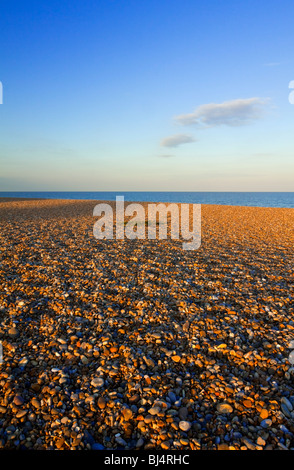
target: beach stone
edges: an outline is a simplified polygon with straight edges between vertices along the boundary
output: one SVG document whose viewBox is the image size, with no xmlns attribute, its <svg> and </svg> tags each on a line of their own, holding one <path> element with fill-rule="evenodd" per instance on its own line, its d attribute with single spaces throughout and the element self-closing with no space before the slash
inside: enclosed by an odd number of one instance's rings
<svg viewBox="0 0 294 470">
<path fill-rule="evenodd" d="M 31 401 L 31 404 L 37 409 L 39 409 L 41 405 L 40 406 L 40 402 L 36 399 L 38 398 L 33 397 Z"/>
<path fill-rule="evenodd" d="M 182 421 L 179 422 L 179 427 L 181 430 L 186 432 L 190 430 L 191 426 L 191 423 L 187 421 L 182 420 Z"/>
<path fill-rule="evenodd" d="M 87 365 L 89 363 L 89 359 L 84 355 L 82 355 L 81 358 L 81 362 L 85 365 Z"/>
<path fill-rule="evenodd" d="M 157 339 L 161 339 L 161 334 L 156 332 L 155 332 L 151 334 L 152 338 Z"/>
<path fill-rule="evenodd" d="M 61 449 L 63 447 L 65 440 L 63 437 L 61 437 L 57 439 L 56 444 L 57 449 Z"/>
<path fill-rule="evenodd" d="M 181 361 L 181 357 L 178 355 L 175 355 L 171 356 L 171 358 L 173 361 L 177 363 Z"/>
<path fill-rule="evenodd" d="M 290 413 L 293 409 L 293 406 L 291 402 L 285 397 L 282 397 L 281 402 L 282 403 L 286 406 Z"/>
<path fill-rule="evenodd" d="M 16 395 L 13 400 L 13 403 L 18 406 L 19 406 L 23 405 L 24 401 L 23 397 L 19 395 Z"/>
<path fill-rule="evenodd" d="M 283 413 L 287 418 L 291 418 L 292 416 L 291 417 L 291 412 L 288 408 L 284 402 L 282 402 L 281 405 L 281 409 Z"/>
<path fill-rule="evenodd" d="M 106 406 L 106 401 L 104 397 L 99 397 L 98 400 L 98 406 L 100 409 L 104 409 Z"/>
<path fill-rule="evenodd" d="M 93 445 L 92 443 L 91 449 L 94 450 L 105 450 L 105 448 L 102 444 L 98 443 L 94 443 Z"/>
<path fill-rule="evenodd" d="M 154 421 L 154 416 L 150 414 L 147 414 L 144 419 L 144 421 L 147 425 L 148 424 Z"/>
<path fill-rule="evenodd" d="M 264 409 L 261 409 L 260 413 L 260 417 L 261 419 L 265 419 L 268 418 L 269 414 L 267 409 L 263 408 Z"/>
<path fill-rule="evenodd" d="M 264 429 L 266 429 L 270 427 L 271 427 L 272 423 L 272 420 L 268 418 L 269 419 L 263 419 L 260 424 Z"/>
<path fill-rule="evenodd" d="M 247 399 L 246 398 L 243 402 L 243 405 L 247 408 L 251 408 L 253 406 L 253 402 L 251 400 Z"/>
<path fill-rule="evenodd" d="M 19 366 L 24 367 L 28 364 L 29 360 L 27 357 L 23 357 L 19 362 Z"/>
<path fill-rule="evenodd" d="M 170 448 L 170 442 L 168 441 L 165 441 L 161 442 L 161 448 L 165 450 L 169 450 Z"/>
<path fill-rule="evenodd" d="M 170 399 L 171 403 L 175 403 L 177 399 L 177 398 L 174 392 L 170 391 L 168 393 L 168 398 Z"/>
<path fill-rule="evenodd" d="M 67 416 L 62 417 L 60 421 L 62 422 L 61 423 L 66 425 L 67 424 L 71 421 L 70 420 Z M 86 431 L 85 430 L 86 440 L 88 440 L 89 433 Z"/>
<path fill-rule="evenodd" d="M 185 446 L 189 445 L 189 440 L 184 438 L 180 438 L 180 443 Z"/>
<path fill-rule="evenodd" d="M 266 444 L 266 442 L 260 435 L 257 439 L 257 445 L 261 446 L 265 446 Z"/>
<path fill-rule="evenodd" d="M 71 445 L 74 447 L 78 447 L 80 444 L 82 440 L 81 438 L 75 437 L 73 440 Z"/>
<path fill-rule="evenodd" d="M 8 335 L 12 338 L 17 338 L 19 336 L 19 332 L 17 328 L 13 327 L 11 327 L 8 331 Z"/>
<path fill-rule="evenodd" d="M 241 440 L 246 446 L 247 448 L 251 450 L 255 450 L 256 449 L 256 445 L 248 438 L 247 437 L 243 437 Z"/>
<path fill-rule="evenodd" d="M 155 367 L 155 363 L 153 359 L 151 357 L 143 356 L 143 359 L 148 367 L 154 368 Z"/>
<path fill-rule="evenodd" d="M 136 443 L 136 448 L 139 448 L 143 446 L 144 444 L 144 440 L 141 438 L 139 438 Z"/>
<path fill-rule="evenodd" d="M 150 411 L 148 411 L 150 415 L 158 415 L 158 414 L 160 411 L 161 410 L 159 406 L 153 406 L 153 407 L 148 410 Z"/>
<path fill-rule="evenodd" d="M 132 395 L 131 398 L 130 396 L 128 400 L 130 404 L 134 404 L 136 403 L 140 400 L 140 396 L 138 394 L 134 394 L 136 395 Z"/>
<path fill-rule="evenodd" d="M 24 409 L 25 410 L 21 410 L 16 413 L 16 418 L 20 419 L 21 418 L 27 414 L 28 410 Z"/>
<path fill-rule="evenodd" d="M 125 420 L 126 421 L 130 420 L 132 418 L 133 414 L 132 410 L 128 408 L 124 408 L 122 411 L 123 416 Z"/>
<path fill-rule="evenodd" d="M 221 443 L 220 445 L 219 443 L 217 449 L 220 450 L 229 450 L 229 445 L 225 443 Z"/>
<path fill-rule="evenodd" d="M 104 385 L 104 379 L 100 377 L 96 377 L 98 378 L 93 378 L 91 381 L 91 385 L 95 387 L 103 387 Z"/>
<path fill-rule="evenodd" d="M 187 418 L 188 414 L 188 409 L 185 407 L 181 407 L 178 412 L 178 414 L 181 420 L 185 420 Z"/>
<path fill-rule="evenodd" d="M 118 444 L 124 447 L 126 447 L 127 446 L 127 442 L 120 436 L 116 436 L 115 439 Z"/>
<path fill-rule="evenodd" d="M 233 412 L 233 409 L 231 405 L 227 403 L 219 403 L 217 406 L 217 411 L 220 413 L 224 414 L 228 414 Z"/>
<path fill-rule="evenodd" d="M 293 365 L 294 363 L 294 351 L 291 351 L 288 357 L 289 362 Z"/>
</svg>

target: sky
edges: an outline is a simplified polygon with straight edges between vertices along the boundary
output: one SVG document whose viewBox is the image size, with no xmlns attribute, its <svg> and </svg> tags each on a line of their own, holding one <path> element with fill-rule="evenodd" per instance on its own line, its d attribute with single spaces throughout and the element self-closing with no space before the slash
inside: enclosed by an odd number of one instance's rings
<svg viewBox="0 0 294 470">
<path fill-rule="evenodd" d="M 51 0 L 0 0 L 0 81 L 2 85 L 2 101 L 0 89 L 0 191 L 294 191 L 294 100 L 291 94 L 294 89 L 294 5 L 293 0 L 225 0 L 95 0 Z"/>
</svg>

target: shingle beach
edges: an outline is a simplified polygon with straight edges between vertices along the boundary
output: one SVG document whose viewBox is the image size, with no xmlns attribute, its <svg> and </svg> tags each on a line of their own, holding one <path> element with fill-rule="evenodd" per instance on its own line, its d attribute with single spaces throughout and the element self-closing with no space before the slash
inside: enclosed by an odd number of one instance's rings
<svg viewBox="0 0 294 470">
<path fill-rule="evenodd" d="M 241 449 L 294 449 L 294 378 L 290 353 L 294 348 L 294 294 L 293 283 L 294 209 L 202 205 L 202 239 L 200 249 L 185 252 L 179 240 L 96 240 L 93 235 L 93 209 L 98 201 L 0 199 L 1 251 L 0 280 L 0 335 L 3 357 L 0 367 L 0 448 L 5 449 L 65 449 L 138 449 L 202 450 Z"/>
</svg>

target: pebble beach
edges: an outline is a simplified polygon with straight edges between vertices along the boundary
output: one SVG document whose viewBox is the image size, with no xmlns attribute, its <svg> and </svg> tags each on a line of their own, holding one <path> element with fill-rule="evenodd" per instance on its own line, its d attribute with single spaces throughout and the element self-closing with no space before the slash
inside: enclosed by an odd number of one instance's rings
<svg viewBox="0 0 294 470">
<path fill-rule="evenodd" d="M 202 239 L 200 249 L 185 252 L 180 240 L 96 240 L 93 235 L 93 210 L 98 201 L 18 199 L 1 198 L 0 202 L 1 250 L 0 279 L 0 338 L 2 350 L 0 369 L 0 448 L 18 450 L 215 450 L 294 450 L 294 360 L 290 352 L 294 350 L 294 294 L 293 283 L 294 209 L 206 205 L 201 206 Z"/>
</svg>

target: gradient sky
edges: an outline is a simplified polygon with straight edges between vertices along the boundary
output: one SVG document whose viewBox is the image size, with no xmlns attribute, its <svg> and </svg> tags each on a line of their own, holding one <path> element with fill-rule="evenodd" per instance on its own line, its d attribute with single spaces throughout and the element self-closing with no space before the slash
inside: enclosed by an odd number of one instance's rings
<svg viewBox="0 0 294 470">
<path fill-rule="evenodd" d="M 43 1 L 37 0 L 0 0 L 0 80 L 3 86 L 3 102 L 0 106 L 0 191 L 48 190 L 115 191 L 159 190 L 166 191 L 294 191 L 294 105 L 289 102 L 289 84 L 294 78 L 294 0 L 225 0 L 98 0 Z"/>
</svg>

